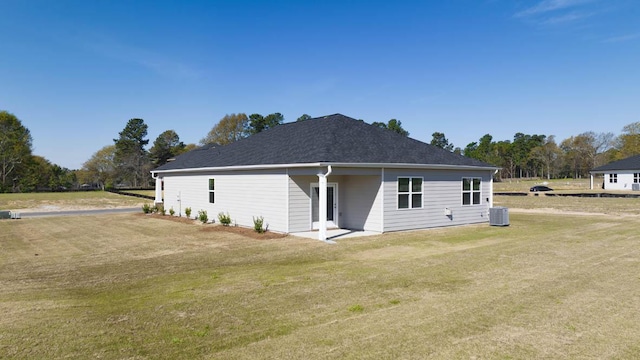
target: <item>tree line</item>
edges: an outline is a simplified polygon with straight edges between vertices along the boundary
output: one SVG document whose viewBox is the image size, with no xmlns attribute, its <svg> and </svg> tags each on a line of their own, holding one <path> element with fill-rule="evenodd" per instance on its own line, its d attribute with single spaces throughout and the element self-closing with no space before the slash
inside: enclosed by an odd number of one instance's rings
<svg viewBox="0 0 640 360">
<path fill-rule="evenodd" d="M 30 132 L 16 116 L 6 111 L 0 111 L 0 192 L 18 192 L 35 191 L 39 189 L 56 190 L 72 186 L 75 180 L 75 172 L 52 163 L 43 157 L 32 154 L 32 137 Z"/>
<path fill-rule="evenodd" d="M 252 114 L 248 116 L 244 113 L 234 113 L 225 115 L 209 132 L 200 142 L 200 145 L 212 144 L 221 145 L 226 145 L 241 139 L 276 126 L 282 124 L 284 120 L 283 114 L 275 113 L 264 116 L 257 114 Z M 393 131 L 405 136 L 409 136 L 409 132 L 402 128 L 401 122 L 395 119 L 391 119 L 387 123 L 381 122 L 373 122 L 372 125 Z M 305 121 L 312 118 L 309 114 L 304 114 L 297 118 L 296 122 Z"/>
<path fill-rule="evenodd" d="M 589 176 L 589 171 L 594 168 L 618 160 L 640 154 L 640 121 L 623 126 L 622 133 L 618 136 L 611 132 L 596 133 L 591 131 L 572 136 L 558 143 L 553 135 L 545 135 L 516 133 L 512 140 L 494 141 L 490 134 L 483 135 L 478 141 L 470 143 L 463 149 L 453 147 L 442 133 L 434 132 L 431 144 L 451 151 L 457 152 L 502 168 L 497 174 L 496 179 L 515 178 L 580 178 Z"/>
<path fill-rule="evenodd" d="M 81 169 L 71 170 L 52 163 L 45 158 L 32 153 L 32 138 L 30 132 L 16 116 L 6 111 L 0 111 L 0 192 L 26 192 L 60 190 L 80 188 L 143 187 L 154 186 L 149 172 L 183 153 L 207 144 L 225 145 L 282 124 L 285 118 L 280 112 L 264 115 L 255 113 L 248 116 L 244 113 L 228 114 L 218 121 L 198 144 L 184 144 L 174 130 L 166 130 L 157 137 L 149 149 L 148 128 L 143 119 L 131 118 L 112 143 L 101 148 L 84 163 Z M 640 154 L 640 121 L 623 127 L 622 134 L 586 132 L 569 138 L 557 144 L 553 135 L 529 135 L 517 132 L 512 140 L 494 141 L 490 134 L 486 134 L 477 141 L 469 144 L 463 149 L 450 143 L 443 132 L 434 132 L 430 143 L 437 147 L 483 161 L 502 168 L 495 177 L 499 180 L 505 178 L 541 177 L 546 178 L 576 178 L 587 176 L 590 169 L 603 164 L 630 156 Z M 392 119 L 387 122 L 371 122 L 372 125 L 408 136 L 409 132 L 405 130 L 400 120 Z M 295 121 L 305 121 L 311 119 L 310 115 L 304 114 Z"/>
<path fill-rule="evenodd" d="M 151 185 L 149 171 L 154 167 L 164 164 L 171 158 L 194 147 L 185 145 L 173 130 L 168 130 L 159 135 L 149 151 L 144 147 L 150 142 L 146 139 L 148 127 L 142 119 L 130 119 L 112 145 L 108 145 L 99 150 L 84 163 L 81 169 L 73 170 L 52 163 L 44 157 L 33 154 L 32 137 L 30 132 L 15 115 L 3 110 L 0 114 L 0 192 L 58 191 L 83 188 L 106 188 L 121 184 L 134 187 L 143 187 Z"/>
</svg>

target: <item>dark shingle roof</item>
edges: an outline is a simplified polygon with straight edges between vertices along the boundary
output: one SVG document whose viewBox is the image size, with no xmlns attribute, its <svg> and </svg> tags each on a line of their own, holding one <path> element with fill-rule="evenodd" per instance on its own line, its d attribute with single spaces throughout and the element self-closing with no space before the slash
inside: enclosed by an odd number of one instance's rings
<svg viewBox="0 0 640 360">
<path fill-rule="evenodd" d="M 594 172 L 601 172 L 613 170 L 640 170 L 640 154 L 635 156 L 629 157 L 621 160 L 612 162 L 602 166 L 596 168 L 591 171 Z"/>
<path fill-rule="evenodd" d="M 156 171 L 215 167 L 258 165 L 321 163 L 414 164 L 489 167 L 493 166 L 477 160 L 462 156 L 366 123 L 340 114 L 336 114 L 298 122 L 283 124 L 225 146 L 207 145 L 179 156 L 175 160 L 157 168 Z"/>
</svg>

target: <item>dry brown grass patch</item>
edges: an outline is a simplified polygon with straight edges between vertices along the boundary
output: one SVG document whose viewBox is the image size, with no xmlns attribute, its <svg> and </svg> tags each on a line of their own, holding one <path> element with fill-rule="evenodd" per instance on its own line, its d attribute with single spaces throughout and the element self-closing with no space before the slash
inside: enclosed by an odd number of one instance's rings
<svg viewBox="0 0 640 360">
<path fill-rule="evenodd" d="M 287 234 L 273 232 L 271 231 L 266 231 L 262 233 L 258 233 L 253 229 L 237 226 L 210 225 L 205 226 L 202 231 L 211 232 L 225 232 L 240 235 L 254 239 L 262 240 L 277 239 L 283 238 L 287 236 Z"/>
<path fill-rule="evenodd" d="M 136 216 L 143 216 L 180 223 L 202 226 L 201 231 L 208 232 L 223 232 L 235 234 L 254 239 L 262 240 L 277 239 L 283 238 L 287 236 L 287 234 L 279 233 L 270 231 L 266 231 L 262 233 L 259 233 L 252 229 L 238 226 L 225 226 L 218 224 L 203 224 L 198 220 L 181 217 L 157 214 L 146 214 L 140 213 Z"/>
<path fill-rule="evenodd" d="M 410 232 L 341 240 L 330 246 L 318 241 L 293 237 L 260 241 L 210 225 L 199 225 L 159 216 L 129 215 L 64 217 L 0 221 L 0 358 L 203 359 L 419 359 L 640 358 L 640 315 L 640 250 L 637 243 L 638 220 L 611 216 L 573 216 L 514 213 L 509 227 L 472 226 Z"/>
</svg>

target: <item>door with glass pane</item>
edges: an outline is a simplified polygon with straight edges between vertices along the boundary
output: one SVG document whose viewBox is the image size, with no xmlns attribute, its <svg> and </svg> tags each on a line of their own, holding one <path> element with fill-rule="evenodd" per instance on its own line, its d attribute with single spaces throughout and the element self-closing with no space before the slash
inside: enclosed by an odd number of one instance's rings
<svg viewBox="0 0 640 360">
<path fill-rule="evenodd" d="M 338 222 L 337 219 L 337 188 L 337 184 L 327 184 L 327 227 L 337 227 Z M 317 184 L 313 184 L 311 190 L 311 207 L 312 229 L 319 229 L 319 188 Z"/>
</svg>

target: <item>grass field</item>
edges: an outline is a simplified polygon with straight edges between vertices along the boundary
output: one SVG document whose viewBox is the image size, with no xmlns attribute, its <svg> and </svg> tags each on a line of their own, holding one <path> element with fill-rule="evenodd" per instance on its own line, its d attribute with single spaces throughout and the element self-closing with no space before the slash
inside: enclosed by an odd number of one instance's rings
<svg viewBox="0 0 640 360">
<path fill-rule="evenodd" d="M 130 197 L 102 191 L 88 191 L 86 192 L 64 192 L 42 193 L 30 193 L 0 194 L 0 210 L 18 210 L 29 209 L 35 211 L 42 211 L 62 209 L 127 207 L 139 206 L 148 201 L 140 198 Z"/>
<path fill-rule="evenodd" d="M 564 213 L 568 212 L 591 213 L 598 213 L 623 216 L 630 215 L 640 215 L 640 198 L 596 198 L 547 196 L 543 195 L 537 196 L 494 196 L 494 206 L 504 206 L 515 210 L 519 209 L 536 210 L 542 212 Z"/>
<path fill-rule="evenodd" d="M 431 358 L 435 359 L 610 358 L 634 359 L 640 357 L 640 249 L 637 243 L 638 217 L 527 214 L 511 213 L 511 227 L 471 226 L 389 234 L 344 240 L 333 246 L 292 236 L 274 240 L 256 240 L 229 233 L 207 231 L 207 226 L 185 224 L 142 215 L 85 216 L 0 221 L 0 358 L 203 359 L 384 359 Z M 617 199 L 607 207 L 628 206 Z M 602 199 L 590 199 L 592 208 Z M 543 198 L 524 197 L 534 202 Z"/>
<path fill-rule="evenodd" d="M 530 188 L 536 185 L 546 185 L 554 189 L 554 191 L 574 191 L 587 192 L 590 188 L 590 178 L 584 179 L 553 179 L 549 180 L 541 179 L 524 179 L 526 180 L 518 179 L 505 179 L 500 182 L 494 182 L 494 192 L 529 192 Z M 602 179 L 596 179 L 594 182 L 594 187 L 601 183 Z M 596 190 L 601 191 L 601 189 L 597 189 Z"/>
</svg>

